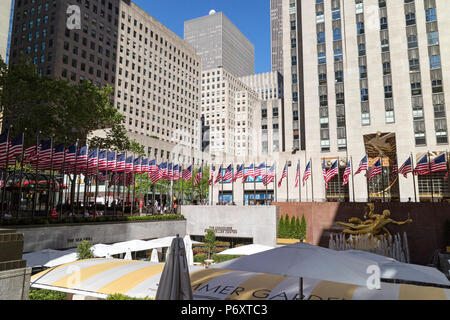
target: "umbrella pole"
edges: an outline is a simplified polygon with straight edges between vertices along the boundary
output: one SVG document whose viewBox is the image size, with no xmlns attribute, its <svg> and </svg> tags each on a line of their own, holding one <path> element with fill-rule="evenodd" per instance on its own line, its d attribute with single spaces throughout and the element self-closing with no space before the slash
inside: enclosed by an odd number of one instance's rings
<svg viewBox="0 0 450 320">
<path fill-rule="evenodd" d="M 299 300 L 303 300 L 303 279 L 301 276 L 299 279 Z"/>
</svg>

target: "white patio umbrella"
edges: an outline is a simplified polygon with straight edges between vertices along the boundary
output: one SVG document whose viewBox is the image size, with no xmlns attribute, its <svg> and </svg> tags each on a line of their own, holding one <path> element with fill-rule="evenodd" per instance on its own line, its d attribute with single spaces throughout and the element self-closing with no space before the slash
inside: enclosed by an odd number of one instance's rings
<svg viewBox="0 0 450 320">
<path fill-rule="evenodd" d="M 159 252 L 155 249 L 152 250 L 151 258 L 151 262 L 158 263 L 159 263 L 158 253 Z"/>
<path fill-rule="evenodd" d="M 356 256 L 367 258 L 378 262 L 381 270 L 381 279 L 386 279 L 403 280 L 407 281 L 441 285 L 450 286 L 450 282 L 444 274 L 438 270 L 434 268 L 419 265 L 400 262 L 394 259 L 375 254 L 368 252 L 357 250 L 342 251 L 342 252 Z"/>
<path fill-rule="evenodd" d="M 42 267 L 54 260 L 75 252 L 76 252 L 76 249 L 69 250 L 65 251 L 62 251 L 50 249 L 46 249 L 41 251 L 24 254 L 23 253 L 23 258 L 27 263 L 27 267 Z"/>
<path fill-rule="evenodd" d="M 298 243 L 291 245 L 281 247 L 244 257 L 214 265 L 212 268 L 271 274 L 276 274 L 286 276 L 293 276 L 299 278 L 300 297 L 303 299 L 303 278 L 308 278 L 350 284 L 365 286 L 370 276 L 377 278 L 368 272 L 369 268 L 375 266 L 379 267 L 375 261 L 359 257 L 348 255 L 343 255 L 336 251 L 303 243 Z"/>
<path fill-rule="evenodd" d="M 192 241 L 189 235 L 186 235 L 183 240 L 184 240 L 185 246 L 186 256 L 187 262 L 189 266 L 193 266 L 194 264 L 194 257 L 192 247 Z"/>
<path fill-rule="evenodd" d="M 44 266 L 45 267 L 51 268 L 69 263 L 74 262 L 78 260 L 78 256 L 77 252 L 73 252 L 52 260 L 46 263 Z"/>
<path fill-rule="evenodd" d="M 250 244 L 252 245 L 248 245 L 234 248 L 226 250 L 217 254 L 221 255 L 234 255 L 245 256 L 254 254 L 274 249 L 274 247 L 267 246 L 255 244 Z"/>
</svg>

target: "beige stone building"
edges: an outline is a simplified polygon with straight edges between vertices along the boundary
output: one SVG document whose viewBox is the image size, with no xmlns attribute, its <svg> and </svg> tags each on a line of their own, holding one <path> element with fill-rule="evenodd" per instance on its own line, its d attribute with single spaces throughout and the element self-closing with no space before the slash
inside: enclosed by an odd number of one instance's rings
<svg viewBox="0 0 450 320">
<path fill-rule="evenodd" d="M 200 82 L 201 76 L 201 59 L 190 45 L 133 3 L 128 4 L 122 1 L 120 7 L 115 96 L 115 104 L 118 110 L 125 116 L 124 124 L 131 137 L 137 140 L 146 147 L 149 157 L 177 162 L 190 163 L 194 152 L 197 163 L 203 158 L 200 154 L 201 138 Z"/>
<path fill-rule="evenodd" d="M 8 54 L 7 50 L 8 48 L 8 43 L 11 18 L 10 20 L 11 12 L 12 0 L 5 0 L 0 3 L 0 55 L 5 62 Z"/>
</svg>

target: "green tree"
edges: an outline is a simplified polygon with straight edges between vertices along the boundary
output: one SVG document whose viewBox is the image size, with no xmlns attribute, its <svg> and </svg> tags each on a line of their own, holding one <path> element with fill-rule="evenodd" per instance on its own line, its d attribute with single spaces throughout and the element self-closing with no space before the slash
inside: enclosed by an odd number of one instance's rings
<svg viewBox="0 0 450 320">
<path fill-rule="evenodd" d="M 300 225 L 300 238 L 306 240 L 307 232 L 307 225 L 306 220 L 304 215 L 302 215 L 302 217 Z"/>
<path fill-rule="evenodd" d="M 300 239 L 301 235 L 301 227 L 300 220 L 298 216 L 296 216 L 295 225 L 295 233 L 294 238 L 296 239 Z"/>
<path fill-rule="evenodd" d="M 290 221 L 289 230 L 289 238 L 291 239 L 295 239 L 296 237 L 296 217 L 294 216 L 292 216 Z"/>
<path fill-rule="evenodd" d="M 91 250 L 92 245 L 87 241 L 83 241 L 78 245 L 77 250 L 77 259 L 80 260 L 85 260 L 94 258 L 94 256 Z"/>
<path fill-rule="evenodd" d="M 284 232 L 285 234 L 284 228 L 285 230 L 284 222 L 284 218 L 282 215 L 279 220 L 278 229 L 278 237 L 280 238 L 284 238 Z"/>
<path fill-rule="evenodd" d="M 204 238 L 205 244 L 206 249 L 207 247 L 208 253 L 208 259 L 211 259 L 211 255 L 212 251 L 216 248 L 216 238 L 214 230 L 209 229 L 208 231 L 207 229 L 207 233 L 205 236 L 205 240 Z"/>
</svg>

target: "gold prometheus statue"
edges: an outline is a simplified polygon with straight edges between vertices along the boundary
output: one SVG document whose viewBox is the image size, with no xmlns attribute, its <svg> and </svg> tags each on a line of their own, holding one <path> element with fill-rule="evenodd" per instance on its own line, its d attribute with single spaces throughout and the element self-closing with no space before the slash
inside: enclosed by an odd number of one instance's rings
<svg viewBox="0 0 450 320">
<path fill-rule="evenodd" d="M 370 218 L 364 221 L 358 218 L 353 218 L 349 219 L 348 223 L 342 222 L 337 222 L 337 225 L 344 227 L 343 233 L 352 235 L 356 235 L 369 234 L 373 236 L 378 236 L 383 232 L 384 235 L 389 235 L 390 233 L 385 226 L 391 223 L 398 225 L 402 225 L 413 222 L 413 220 L 408 218 L 405 222 L 399 222 L 394 220 L 390 218 L 391 212 L 388 210 L 384 210 L 382 214 L 374 214 L 374 206 L 373 202 L 368 204 L 369 209 L 369 213 L 363 218 Z"/>
</svg>

